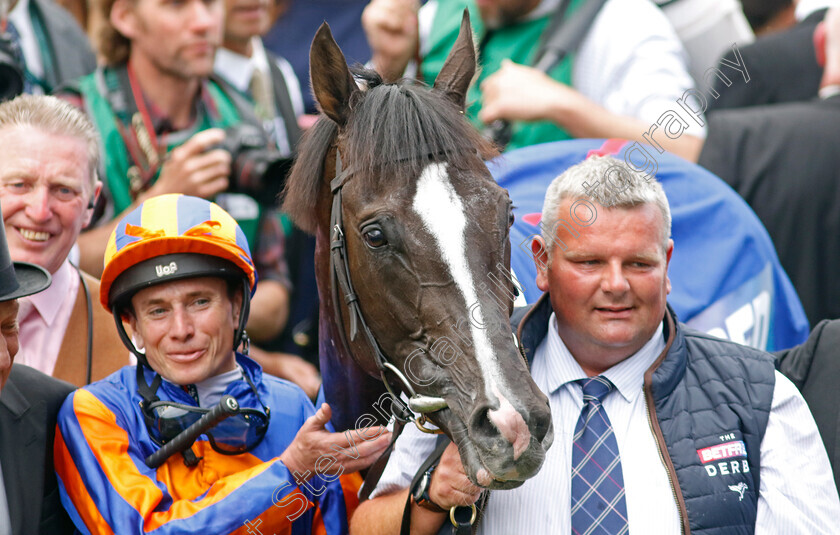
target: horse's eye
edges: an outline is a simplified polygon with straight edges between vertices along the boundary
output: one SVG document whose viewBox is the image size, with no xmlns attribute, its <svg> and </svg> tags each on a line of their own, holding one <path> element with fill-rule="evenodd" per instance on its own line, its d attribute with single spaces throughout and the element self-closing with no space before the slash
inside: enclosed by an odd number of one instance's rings
<svg viewBox="0 0 840 535">
<path fill-rule="evenodd" d="M 367 245 L 371 248 L 378 248 L 382 247 L 388 243 L 382 230 L 378 228 L 372 228 L 367 230 L 363 232 L 363 237 Z"/>
<path fill-rule="evenodd" d="M 509 217 L 508 226 L 511 227 L 514 223 L 515 219 L 515 215 L 512 209 L 509 213 Z"/>
</svg>

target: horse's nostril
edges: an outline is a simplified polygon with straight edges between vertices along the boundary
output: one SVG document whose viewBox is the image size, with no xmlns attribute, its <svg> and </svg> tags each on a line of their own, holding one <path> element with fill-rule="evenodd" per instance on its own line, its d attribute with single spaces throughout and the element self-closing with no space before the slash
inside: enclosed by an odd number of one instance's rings
<svg viewBox="0 0 840 535">
<path fill-rule="evenodd" d="M 547 406 L 545 411 L 540 410 L 538 411 L 534 411 L 529 419 L 529 427 L 532 434 L 538 443 L 542 443 L 546 435 L 551 428 L 551 414 Z"/>
<path fill-rule="evenodd" d="M 498 437 L 499 433 L 489 418 L 488 413 L 491 407 L 487 405 L 481 405 L 475 409 L 470 419 L 468 429 L 473 440 L 488 439 L 492 439 Z"/>
<path fill-rule="evenodd" d="M 517 460 L 529 447 L 531 440 L 531 433 L 523 417 L 510 403 L 505 397 L 500 395 L 500 407 L 494 408 L 485 404 L 473 412 L 469 431 L 472 438 L 477 442 L 484 442 L 484 446 L 490 448 L 497 448 L 503 444 L 500 439 L 513 447 L 513 461 Z"/>
</svg>

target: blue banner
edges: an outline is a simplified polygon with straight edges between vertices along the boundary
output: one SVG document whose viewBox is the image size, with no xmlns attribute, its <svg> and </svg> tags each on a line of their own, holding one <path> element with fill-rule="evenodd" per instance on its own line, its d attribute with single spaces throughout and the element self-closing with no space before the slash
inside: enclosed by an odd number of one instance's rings
<svg viewBox="0 0 840 535">
<path fill-rule="evenodd" d="M 535 284 L 536 270 L 530 250 L 531 237 L 540 233 L 539 223 L 545 191 L 552 180 L 570 166 L 582 161 L 590 151 L 609 153 L 620 159 L 629 158 L 638 169 L 647 158 L 648 170 L 661 182 L 668 198 L 672 214 L 672 236 L 675 246 L 669 270 L 672 287 L 669 302 L 682 322 L 705 332 L 769 351 L 784 349 L 804 342 L 809 332 L 808 322 L 798 296 L 779 262 L 773 245 L 765 229 L 750 207 L 724 182 L 703 168 L 668 153 L 659 154 L 652 148 L 635 143 L 585 139 L 542 144 L 511 151 L 490 164 L 491 171 L 500 185 L 508 190 L 515 206 L 516 221 L 511 231 L 512 256 L 511 267 L 522 287 L 527 303 L 533 302 L 542 294 Z"/>
</svg>

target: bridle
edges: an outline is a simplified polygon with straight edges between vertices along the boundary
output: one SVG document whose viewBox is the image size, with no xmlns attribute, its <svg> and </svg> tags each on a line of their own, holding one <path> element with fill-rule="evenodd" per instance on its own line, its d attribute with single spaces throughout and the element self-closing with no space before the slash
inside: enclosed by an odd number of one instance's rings
<svg viewBox="0 0 840 535">
<path fill-rule="evenodd" d="M 330 182 L 332 201 L 330 225 L 331 240 L 330 267 L 332 283 L 332 297 L 338 328 L 338 336 L 347 351 L 359 365 L 367 371 L 367 367 L 353 353 L 345 333 L 340 307 L 339 287 L 348 310 L 350 325 L 350 342 L 355 341 L 360 329 L 373 355 L 377 370 L 392 400 L 391 411 L 395 419 L 404 424 L 412 420 L 421 431 L 428 433 L 442 433 L 442 431 L 423 427 L 427 420 L 426 414 L 449 407 L 446 401 L 443 397 L 434 397 L 417 394 L 407 378 L 384 354 L 365 320 L 361 310 L 358 296 L 354 290 L 351 280 L 343 222 L 342 205 L 342 189 L 347 180 L 353 176 L 354 171 L 351 166 L 343 168 L 338 147 L 336 147 L 335 177 Z M 386 372 L 389 372 L 398 379 L 402 389 L 408 397 L 408 405 L 404 402 L 389 382 Z"/>
</svg>

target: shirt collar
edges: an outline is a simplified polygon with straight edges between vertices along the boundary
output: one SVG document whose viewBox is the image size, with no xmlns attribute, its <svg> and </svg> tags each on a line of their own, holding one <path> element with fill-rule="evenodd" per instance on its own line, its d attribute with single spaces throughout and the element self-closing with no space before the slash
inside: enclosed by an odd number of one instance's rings
<svg viewBox="0 0 840 535">
<path fill-rule="evenodd" d="M 68 260 L 65 260 L 54 274 L 52 274 L 52 282 L 48 288 L 41 292 L 32 295 L 27 298 L 47 325 L 51 326 L 54 321 L 63 301 L 67 296 L 72 278 L 76 276 L 76 271 L 71 265 Z M 75 298 L 74 295 L 69 298 Z"/>
<path fill-rule="evenodd" d="M 627 402 L 633 402 L 643 389 L 644 373 L 655 361 L 665 347 L 665 341 L 663 337 L 663 325 L 661 321 L 654 334 L 639 351 L 605 371 L 602 375 L 611 381 Z M 588 377 L 571 354 L 558 334 L 555 314 L 552 313 L 546 338 L 547 348 L 546 384 L 550 393 L 572 382 Z"/>
<path fill-rule="evenodd" d="M 219 73 L 232 85 L 241 92 L 247 93 L 253 73 L 256 69 L 265 70 L 264 67 L 267 66 L 267 58 L 266 53 L 261 41 L 257 36 L 252 39 L 252 48 L 253 52 L 250 57 L 242 55 L 225 48 L 219 48 L 216 54 L 214 66 L 215 72 Z"/>
<path fill-rule="evenodd" d="M 198 394 L 199 406 L 206 408 L 211 408 L 218 403 L 230 383 L 242 379 L 244 373 L 241 367 L 237 364 L 233 370 L 211 377 L 199 382 L 194 385 Z"/>
<path fill-rule="evenodd" d="M 13 9 L 8 14 L 9 19 L 18 27 L 22 24 L 29 26 L 31 24 L 29 18 L 29 0 L 19 0 Z"/>
<path fill-rule="evenodd" d="M 258 363 L 249 357 L 237 352 L 236 357 L 237 369 L 239 373 L 237 378 L 227 382 L 224 392 L 235 396 L 243 407 L 247 404 L 239 397 L 238 392 L 251 392 L 250 385 L 244 380 L 238 381 L 246 375 L 258 389 L 262 381 L 263 373 L 262 368 Z M 184 389 L 182 385 L 175 384 L 163 379 L 157 394 L 160 398 L 195 405 L 195 400 Z M 146 364 L 143 370 L 146 382 L 150 385 L 157 372 Z"/>
<path fill-rule="evenodd" d="M 522 19 L 525 20 L 533 20 L 547 15 L 555 10 L 560 6 L 561 0 L 542 0 L 538 6 L 537 6 Z"/>
</svg>

